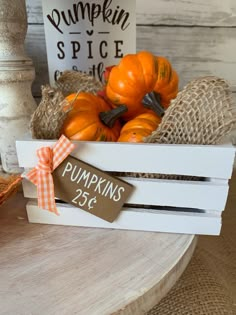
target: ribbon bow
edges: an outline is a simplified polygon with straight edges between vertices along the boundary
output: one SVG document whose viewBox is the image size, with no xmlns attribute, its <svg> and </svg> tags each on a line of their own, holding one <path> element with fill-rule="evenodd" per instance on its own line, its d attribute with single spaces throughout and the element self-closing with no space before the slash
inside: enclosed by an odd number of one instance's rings
<svg viewBox="0 0 236 315">
<path fill-rule="evenodd" d="M 74 149 L 75 145 L 68 140 L 63 134 L 51 149 L 51 147 L 43 147 L 37 150 L 37 155 L 39 160 L 37 166 L 29 172 L 26 176 L 31 182 L 37 186 L 38 204 L 39 207 L 59 215 L 58 211 L 56 207 L 54 191 L 54 187 L 53 178 L 51 173 L 55 170 L 72 151 Z"/>
</svg>

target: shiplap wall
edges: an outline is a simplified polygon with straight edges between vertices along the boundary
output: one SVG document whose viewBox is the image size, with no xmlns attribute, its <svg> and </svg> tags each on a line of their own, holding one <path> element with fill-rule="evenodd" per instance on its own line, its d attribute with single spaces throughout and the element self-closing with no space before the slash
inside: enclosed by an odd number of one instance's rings
<svg viewBox="0 0 236 315">
<path fill-rule="evenodd" d="M 180 87 L 182 87 L 190 80 L 199 76 L 206 75 L 216 75 L 225 78 L 230 84 L 236 97 L 236 0 L 138 0 L 136 1 L 137 9 L 137 50 L 148 50 L 157 55 L 167 56 L 180 76 Z M 48 83 L 48 73 L 44 30 L 41 0 L 26 0 L 28 16 L 28 31 L 26 41 L 26 49 L 27 53 L 33 60 L 36 71 L 36 78 L 33 84 L 33 93 L 35 97 L 40 97 L 40 88 L 42 84 Z"/>
</svg>

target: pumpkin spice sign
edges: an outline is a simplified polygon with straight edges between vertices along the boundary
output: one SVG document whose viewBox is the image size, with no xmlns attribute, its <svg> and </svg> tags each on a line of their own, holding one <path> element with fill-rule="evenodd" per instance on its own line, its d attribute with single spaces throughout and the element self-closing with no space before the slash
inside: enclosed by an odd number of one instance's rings
<svg viewBox="0 0 236 315">
<path fill-rule="evenodd" d="M 64 70 L 73 70 L 86 72 L 102 82 L 102 75 L 106 67 L 118 63 L 123 56 L 136 51 L 136 29 L 135 6 L 135 0 L 95 0 L 91 1 L 59 0 L 55 1 L 43 0 L 43 12 L 46 42 L 50 84 L 53 84 Z"/>
</svg>

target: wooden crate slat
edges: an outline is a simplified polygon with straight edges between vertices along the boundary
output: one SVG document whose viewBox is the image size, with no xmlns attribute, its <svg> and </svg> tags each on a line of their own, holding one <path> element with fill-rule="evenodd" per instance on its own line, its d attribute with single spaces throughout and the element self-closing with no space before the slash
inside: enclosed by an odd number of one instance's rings
<svg viewBox="0 0 236 315">
<path fill-rule="evenodd" d="M 226 179 L 231 177 L 235 153 L 235 147 L 224 145 L 220 146 L 188 145 L 169 145 L 121 143 L 87 142 L 76 142 L 76 148 L 73 152 L 72 155 L 94 166 L 106 171 L 134 172 L 189 175 L 209 177 L 222 178 Z M 26 168 L 34 167 L 37 163 L 36 150 L 43 146 L 51 146 L 54 141 L 28 140 L 30 141 L 17 141 L 16 143 L 19 165 Z"/>
<path fill-rule="evenodd" d="M 164 180 L 136 179 L 130 178 L 121 178 L 135 187 L 134 192 L 126 202 L 128 204 L 146 205 L 167 206 L 174 207 L 195 208 L 203 210 L 208 210 L 223 211 L 226 203 L 228 192 L 228 183 L 222 182 L 214 183 L 210 182 L 188 181 Z M 36 188 L 32 183 L 27 180 L 23 180 L 23 186 L 24 196 L 27 198 L 37 198 L 37 193 Z"/>
<path fill-rule="evenodd" d="M 164 56 L 168 58 L 179 75 L 180 80 L 179 85 L 181 90 L 190 80 L 207 75 L 213 75 L 221 77 L 227 80 L 234 91 L 236 91 L 236 78 L 232 69 L 236 69 L 236 64 L 234 52 L 236 48 L 235 37 L 235 28 L 217 28 L 205 27 L 201 28 L 183 27 L 170 27 L 160 26 L 156 27 L 150 26 L 137 26 L 137 51 L 148 49 L 154 54 Z M 41 96 L 41 86 L 49 83 L 47 56 L 44 31 L 43 25 L 29 25 L 25 45 L 27 54 L 34 62 L 36 73 L 36 78 L 32 86 L 33 96 Z M 55 56 L 58 54 L 55 50 Z M 211 39 L 209 46 L 209 38 Z M 196 42 L 198 46 L 196 50 Z"/>
<path fill-rule="evenodd" d="M 136 8 L 137 24 L 148 25 L 172 25 L 175 27 L 176 25 L 195 26 L 199 25 L 202 26 L 226 26 L 228 27 L 236 25 L 235 16 L 232 12 L 235 12 L 236 6 L 235 2 L 231 0 L 218 1 L 212 0 L 205 1 L 205 0 L 192 1 L 178 0 L 168 0 L 170 1 L 162 0 L 148 0 L 148 2 L 141 0 L 136 0 Z M 29 24 L 43 24 L 42 4 L 42 0 L 26 0 L 28 19 Z"/>
<path fill-rule="evenodd" d="M 29 201 L 27 205 L 27 213 L 30 222 L 35 223 L 78 226 L 89 227 L 105 228 L 122 229 L 160 232 L 179 233 L 196 234 L 219 235 L 221 227 L 221 218 L 219 215 L 207 214 L 191 214 L 182 212 L 178 213 L 170 212 L 167 214 L 162 211 L 155 211 L 155 213 L 151 211 L 142 211 L 131 209 L 125 209 L 116 220 L 112 223 L 103 220 L 87 212 L 71 206 L 58 204 L 57 206 L 60 212 L 60 216 L 38 208 L 36 201 Z"/>
</svg>

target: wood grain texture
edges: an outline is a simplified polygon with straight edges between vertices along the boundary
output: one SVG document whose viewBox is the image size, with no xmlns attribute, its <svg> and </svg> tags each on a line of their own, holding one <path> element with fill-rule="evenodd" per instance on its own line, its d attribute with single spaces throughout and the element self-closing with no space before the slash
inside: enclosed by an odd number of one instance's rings
<svg viewBox="0 0 236 315">
<path fill-rule="evenodd" d="M 217 29 L 205 28 L 186 28 L 148 27 L 139 27 L 137 37 L 137 50 L 147 49 L 157 55 L 162 55 L 168 57 L 179 75 L 181 88 L 188 82 L 194 78 L 206 75 L 214 75 L 222 77 L 228 81 L 230 85 L 236 88 L 236 78 L 232 69 L 236 69 L 236 60 L 234 51 L 236 50 L 235 29 L 227 29 L 221 28 Z"/>
<path fill-rule="evenodd" d="M 165 25 L 183 25 L 190 26 L 194 25 L 207 26 L 236 26 L 236 4 L 234 0 L 218 1 L 212 0 L 208 1 L 200 0 L 196 1 L 192 0 L 167 0 L 150 0 L 146 1 L 140 0 L 136 0 L 137 10 L 137 23 L 140 24 Z"/>
<path fill-rule="evenodd" d="M 203 0 L 195 1 L 191 0 L 187 1 L 165 0 L 148 0 L 148 3 L 141 0 L 137 0 L 137 50 L 149 50 L 158 55 L 163 55 L 168 57 L 178 72 L 180 77 L 180 89 L 190 80 L 199 76 L 210 75 L 214 75 L 222 77 L 229 81 L 232 89 L 236 91 L 236 78 L 234 74 L 236 70 L 236 59 L 235 55 L 236 45 L 235 37 L 236 17 L 236 2 L 232 0 L 219 1 L 211 0 L 207 1 Z M 26 49 L 29 56 L 33 59 L 36 70 L 36 79 L 33 85 L 33 93 L 36 97 L 41 95 L 40 86 L 49 82 L 44 31 L 41 0 L 27 0 L 28 24 L 28 34 L 26 40 Z"/>
<path fill-rule="evenodd" d="M 233 89 L 236 90 L 236 78 L 235 74 L 236 68 L 236 60 L 235 53 L 236 49 L 235 28 L 193 28 L 177 27 L 179 28 L 139 26 L 137 29 L 137 50 L 149 50 L 155 54 L 168 57 L 179 74 L 181 88 L 190 80 L 197 77 L 207 75 L 214 75 L 222 77 L 228 80 Z M 29 25 L 26 40 L 26 49 L 27 53 L 33 60 L 36 71 L 36 78 L 33 84 L 33 94 L 36 96 L 40 95 L 40 86 L 49 82 L 48 76 L 47 59 L 44 31 L 43 25 Z"/>
<path fill-rule="evenodd" d="M 20 315 L 31 314 L 38 315 L 45 314 L 49 315 L 58 314 L 64 315 L 69 314 L 95 315 L 100 314 L 121 314 L 125 315 L 144 314 L 158 302 L 170 289 L 182 273 L 191 258 L 196 242 L 195 236 L 187 235 L 123 231 L 28 224 L 25 211 L 25 201 L 19 193 L 1 207 L 0 216 L 0 278 L 1 276 L 0 291 L 1 314 L 15 314 Z"/>
<path fill-rule="evenodd" d="M 227 27 L 232 26 L 236 26 L 236 2 L 233 0 L 218 1 L 212 0 L 207 1 L 203 0 L 194 1 L 178 0 L 179 1 L 173 0 L 151 0 L 145 1 L 141 0 L 137 0 L 136 4 L 137 24 L 150 25 L 183 25 L 190 26 L 194 25 L 207 26 L 222 26 Z M 42 7 L 41 0 L 26 0 L 29 23 L 43 23 L 42 12 Z"/>
</svg>

